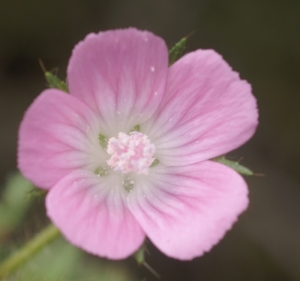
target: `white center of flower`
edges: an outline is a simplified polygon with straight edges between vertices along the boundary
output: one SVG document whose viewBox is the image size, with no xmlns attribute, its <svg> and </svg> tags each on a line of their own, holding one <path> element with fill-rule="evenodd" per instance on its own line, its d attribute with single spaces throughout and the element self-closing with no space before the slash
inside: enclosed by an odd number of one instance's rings
<svg viewBox="0 0 300 281">
<path fill-rule="evenodd" d="M 118 138 L 113 137 L 108 140 L 107 153 L 111 155 L 111 158 L 107 161 L 108 165 L 112 167 L 116 171 L 121 171 L 123 174 L 131 172 L 135 172 L 139 174 L 148 174 L 149 167 L 155 159 L 153 157 L 155 150 L 155 146 L 151 143 L 149 139 L 146 135 L 139 132 L 134 131 L 129 133 L 129 135 L 122 132 L 118 133 Z"/>
</svg>

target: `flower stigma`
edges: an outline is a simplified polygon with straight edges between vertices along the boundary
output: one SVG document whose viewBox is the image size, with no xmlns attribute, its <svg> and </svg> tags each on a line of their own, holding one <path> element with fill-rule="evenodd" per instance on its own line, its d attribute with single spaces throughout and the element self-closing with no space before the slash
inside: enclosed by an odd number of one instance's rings
<svg viewBox="0 0 300 281">
<path fill-rule="evenodd" d="M 112 137 L 108 140 L 107 153 L 112 156 L 107 162 L 108 165 L 112 167 L 116 171 L 121 171 L 121 173 L 125 174 L 130 172 L 134 172 L 138 174 L 148 174 L 149 168 L 155 159 L 153 156 L 155 152 L 155 146 L 151 143 L 149 139 L 146 135 L 136 131 L 133 131 L 128 134 L 121 132 L 118 134 L 118 138 Z"/>
</svg>

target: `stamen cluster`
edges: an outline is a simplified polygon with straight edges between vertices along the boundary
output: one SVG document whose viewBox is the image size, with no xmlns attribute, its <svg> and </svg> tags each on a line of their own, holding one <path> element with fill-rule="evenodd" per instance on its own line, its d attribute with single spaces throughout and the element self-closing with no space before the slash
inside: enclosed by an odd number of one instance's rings
<svg viewBox="0 0 300 281">
<path fill-rule="evenodd" d="M 139 132 L 133 131 L 128 134 L 121 132 L 118 134 L 118 138 L 113 137 L 108 140 L 107 151 L 108 154 L 112 155 L 110 159 L 106 162 L 116 171 L 121 171 L 123 174 L 131 172 L 135 172 L 139 174 L 148 174 L 149 167 L 155 159 L 153 157 L 155 150 L 155 146 L 151 143 L 149 139 L 146 135 Z"/>
</svg>

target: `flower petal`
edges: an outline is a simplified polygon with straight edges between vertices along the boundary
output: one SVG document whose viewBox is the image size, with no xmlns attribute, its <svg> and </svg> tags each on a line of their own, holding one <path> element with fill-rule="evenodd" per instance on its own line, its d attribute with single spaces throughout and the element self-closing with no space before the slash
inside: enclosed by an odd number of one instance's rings
<svg viewBox="0 0 300 281">
<path fill-rule="evenodd" d="M 94 173 L 77 170 L 67 176 L 57 183 L 47 196 L 46 201 L 47 214 L 58 228 L 62 231 L 63 235 L 73 244 L 93 254 L 114 259 L 126 258 L 135 252 L 144 241 L 145 235 L 139 224 L 128 209 L 126 205 L 126 198 L 127 192 L 120 184 L 120 178 L 115 174 L 103 177 L 97 177 Z"/>
<path fill-rule="evenodd" d="M 166 88 L 166 92 L 154 116 L 141 126 L 141 132 L 147 134 L 156 147 L 157 158 L 166 165 L 184 165 L 194 163 L 224 154 L 238 147 L 247 141 L 253 134 L 256 128 L 258 116 L 255 99 L 251 93 L 251 87 L 246 81 L 240 80 L 239 75 L 233 71 L 220 55 L 210 50 L 199 50 L 185 56 L 170 67 Z"/>
<path fill-rule="evenodd" d="M 78 99 L 58 90 L 52 89 L 43 92 L 33 103 L 27 111 L 21 124 L 19 132 L 18 165 L 22 173 L 26 177 L 39 187 L 47 189 L 51 188 L 55 183 L 74 169 L 83 169 L 94 170 L 107 160 L 104 152 L 98 142 L 99 127 L 97 119 L 89 108 Z"/>
<path fill-rule="evenodd" d="M 135 126 L 147 120 L 153 113 L 156 109 L 163 95 L 166 81 L 168 62 L 168 53 L 167 48 L 163 40 L 149 32 L 145 31 L 141 31 L 131 28 L 129 29 L 102 32 L 98 34 L 89 34 L 84 41 L 78 44 L 73 51 L 68 68 L 68 83 L 71 94 L 79 98 L 97 113 L 101 119 L 103 134 L 108 137 L 115 136 L 120 132 L 127 132 Z"/>
<path fill-rule="evenodd" d="M 129 207 L 132 212 L 152 242 L 166 255 L 177 259 L 188 260 L 201 255 L 210 250 L 224 235 L 226 231 L 230 229 L 233 223 L 237 220 L 237 216 L 246 209 L 248 202 L 248 192 L 246 184 L 241 176 L 229 168 L 218 163 L 209 161 L 199 163 L 181 167 L 168 167 L 160 165 L 152 168 L 152 172 L 146 179 L 146 176 L 137 178 L 136 181 L 138 188 L 133 190 L 128 201 Z"/>
</svg>

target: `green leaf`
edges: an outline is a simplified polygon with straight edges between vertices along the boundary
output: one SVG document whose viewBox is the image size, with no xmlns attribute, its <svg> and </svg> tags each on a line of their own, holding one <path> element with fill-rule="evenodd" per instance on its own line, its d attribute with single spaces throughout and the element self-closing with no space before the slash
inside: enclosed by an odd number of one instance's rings
<svg viewBox="0 0 300 281">
<path fill-rule="evenodd" d="M 237 162 L 226 159 L 225 156 L 221 156 L 213 159 L 212 160 L 223 164 L 231 168 L 242 175 L 248 176 L 252 176 L 253 174 L 253 172 L 249 169 L 247 167 L 243 166 Z"/>
<path fill-rule="evenodd" d="M 26 195 L 31 190 L 33 189 L 33 185 L 18 172 L 17 172 L 8 176 L 7 182 L 2 195 L 2 199 L 0 203 L 0 236 L 13 230 L 22 220 L 31 204 L 31 200 L 28 199 Z"/>
<path fill-rule="evenodd" d="M 176 61 L 183 55 L 183 51 L 185 47 L 187 40 L 188 37 L 184 37 L 172 47 L 169 51 L 169 66 L 173 64 Z"/>
<path fill-rule="evenodd" d="M 107 261 L 102 259 L 89 256 L 79 249 L 69 244 L 64 238 L 60 237 L 43 249 L 19 269 L 17 273 L 4 280 L 9 281 L 85 281 L 130 281 L 134 280 L 132 274 L 126 269 L 125 264 Z"/>
</svg>

